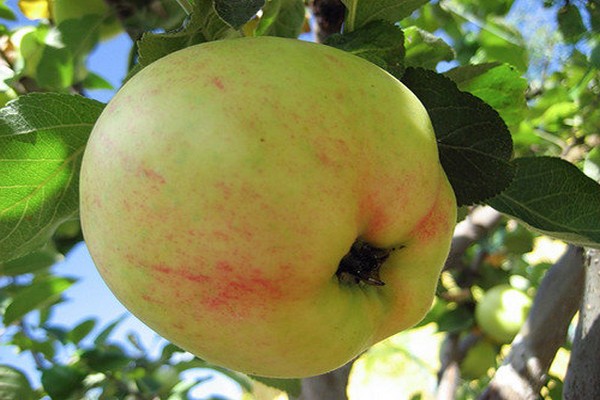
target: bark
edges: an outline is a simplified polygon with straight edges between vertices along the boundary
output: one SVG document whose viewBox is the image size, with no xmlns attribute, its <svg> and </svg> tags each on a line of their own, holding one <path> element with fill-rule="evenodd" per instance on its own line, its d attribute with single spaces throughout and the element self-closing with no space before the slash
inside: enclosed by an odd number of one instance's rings
<svg viewBox="0 0 600 400">
<path fill-rule="evenodd" d="M 457 223 L 453 236 L 450 252 L 445 265 L 444 269 L 462 269 L 466 267 L 463 264 L 462 259 L 468 247 L 490 233 L 500 222 L 502 218 L 502 214 L 488 206 L 476 207 L 463 221 Z"/>
<path fill-rule="evenodd" d="M 586 270 L 585 289 L 582 304 L 580 310 L 579 319 L 566 378 L 564 383 L 563 396 L 564 400 L 587 399 L 600 399 L 600 250 L 589 250 L 586 262 Z"/>
<path fill-rule="evenodd" d="M 525 323 L 511 345 L 511 350 L 501 366 L 496 372 L 485 392 L 480 396 L 479 400 L 537 400 L 541 389 L 546 381 L 546 375 L 558 349 L 565 343 L 568 327 L 580 305 L 584 286 L 583 249 L 570 245 L 565 253 L 546 274 L 535 296 L 532 308 Z M 599 398 L 585 396 L 580 398 Z"/>
<path fill-rule="evenodd" d="M 325 374 L 309 378 L 302 379 L 302 394 L 295 400 L 321 400 L 325 399 L 330 400 L 348 400 L 346 389 L 348 385 L 348 380 L 352 364 L 352 362 L 340 368 Z"/>
<path fill-rule="evenodd" d="M 118 20 L 120 21 L 128 35 L 134 42 L 141 38 L 144 31 L 141 29 L 131 26 L 127 22 L 137 11 L 138 7 L 134 1 L 130 0 L 104 0 L 108 5 L 114 12 Z"/>
<path fill-rule="evenodd" d="M 451 332 L 446 338 L 442 349 L 441 360 L 442 364 L 438 378 L 438 385 L 436 397 L 436 400 L 454 400 L 456 390 L 460 381 L 459 354 L 459 335 Z"/>
<path fill-rule="evenodd" d="M 322 42 L 330 35 L 341 31 L 343 24 L 346 10 L 343 4 L 340 0 L 313 0 L 310 4 L 311 9 L 317 23 L 316 32 L 317 41 Z"/>
</svg>

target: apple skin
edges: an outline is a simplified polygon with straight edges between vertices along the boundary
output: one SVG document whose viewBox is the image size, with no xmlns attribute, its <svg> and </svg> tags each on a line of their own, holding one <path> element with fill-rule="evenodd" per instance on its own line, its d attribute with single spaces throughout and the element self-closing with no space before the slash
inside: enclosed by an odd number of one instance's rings
<svg viewBox="0 0 600 400">
<path fill-rule="evenodd" d="M 532 303 L 531 297 L 519 290 L 514 288 L 507 284 L 495 286 L 488 290 L 477 304 L 475 310 L 475 318 L 482 331 L 490 338 L 500 344 L 510 343 L 517 334 L 526 319 Z"/>
<path fill-rule="evenodd" d="M 489 369 L 495 366 L 498 351 L 495 345 L 487 340 L 483 339 L 479 339 L 472 347 L 468 349 L 467 353 L 461 362 L 460 365 L 461 376 L 465 379 L 472 380 L 477 379 L 485 375 Z"/>
<path fill-rule="evenodd" d="M 456 216 L 456 199 L 439 161 L 436 140 L 425 108 L 405 86 L 383 70 L 358 57 L 327 46 L 291 39 L 260 37 L 211 42 L 183 49 L 151 64 L 129 80 L 105 108 L 93 130 L 83 158 L 80 184 L 82 225 L 88 248 L 105 282 L 128 309 L 162 336 L 201 358 L 241 372 L 270 377 L 307 377 L 340 367 L 377 342 L 419 322 L 431 306 L 439 274 L 448 253 Z M 339 264 L 358 236 L 376 247 L 394 249 L 379 270 L 384 287 L 343 282 L 335 275 Z"/>
<path fill-rule="evenodd" d="M 114 15 L 109 15 L 110 10 L 107 4 L 102 0 L 53 0 L 51 3 L 51 9 L 54 20 L 57 25 L 68 19 L 77 19 L 90 14 L 102 16 L 107 18 L 99 28 L 99 35 L 101 40 L 107 40 L 124 31 L 120 23 Z"/>
</svg>

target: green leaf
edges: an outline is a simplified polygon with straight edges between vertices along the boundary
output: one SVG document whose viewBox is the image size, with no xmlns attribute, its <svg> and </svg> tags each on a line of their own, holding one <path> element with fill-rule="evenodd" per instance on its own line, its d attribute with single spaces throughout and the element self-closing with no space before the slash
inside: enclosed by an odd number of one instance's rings
<svg viewBox="0 0 600 400">
<path fill-rule="evenodd" d="M 46 45 L 43 49 L 42 56 L 36 70 L 36 81 L 41 87 L 57 91 L 71 86 L 74 82 L 75 66 L 71 55 L 66 48 L 57 48 Z"/>
<path fill-rule="evenodd" d="M 48 268 L 63 258 L 62 256 L 55 251 L 50 249 L 42 249 L 28 254 L 22 257 L 5 262 L 0 264 L 0 276 L 15 276 L 32 273 Z"/>
<path fill-rule="evenodd" d="M 114 88 L 112 84 L 105 79 L 99 75 L 94 73 L 89 72 L 86 76 L 82 82 L 83 88 L 90 90 L 113 90 Z"/>
<path fill-rule="evenodd" d="M 97 14 L 87 14 L 80 18 L 68 19 L 62 22 L 57 28 L 61 36 L 61 42 L 68 51 L 74 58 L 78 58 L 87 55 L 98 43 L 100 39 L 100 29 L 105 21 L 105 17 Z"/>
<path fill-rule="evenodd" d="M 451 61 L 455 57 L 453 49 L 445 42 L 440 38 L 428 32 L 413 26 L 409 27 L 404 30 L 405 36 L 405 41 L 406 53 L 405 60 L 406 66 L 421 67 L 428 69 L 434 69 L 440 61 Z"/>
<path fill-rule="evenodd" d="M 237 37 L 241 37 L 241 33 L 234 29 L 224 21 L 219 16 L 213 7 L 212 1 L 208 0 L 196 0 L 194 3 L 194 9 L 189 19 L 181 30 L 165 33 L 145 33 L 142 38 L 138 43 L 139 53 L 139 62 L 142 68 L 161 58 L 173 52 L 193 45 L 215 40 Z"/>
<path fill-rule="evenodd" d="M 0 18 L 3 19 L 12 21 L 16 21 L 17 19 L 16 15 L 14 13 L 10 7 L 5 5 L 6 4 L 0 4 Z"/>
<path fill-rule="evenodd" d="M 69 398 L 74 395 L 83 388 L 83 381 L 86 376 L 85 373 L 74 366 L 54 365 L 52 368 L 42 371 L 41 381 L 44 389 L 53 400 L 64 400 Z"/>
<path fill-rule="evenodd" d="M 305 8 L 303 0 L 267 0 L 263 9 L 263 13 L 259 21 L 255 31 L 255 36 L 275 36 L 293 38 L 297 38 L 301 33 L 305 18 Z"/>
<path fill-rule="evenodd" d="M 600 145 L 598 145 L 589 152 L 586 156 L 583 166 L 583 172 L 588 176 L 594 180 L 600 183 Z"/>
<path fill-rule="evenodd" d="M 407 68 L 402 80 L 419 98 L 429 113 L 438 142 L 441 163 L 456 194 L 458 205 L 467 205 L 480 202 L 501 192 L 511 182 L 515 169 L 509 161 L 512 155 L 512 140 L 507 128 L 497 112 L 480 99 L 466 92 L 461 92 L 451 80 L 432 71 L 421 69 Z"/>
<path fill-rule="evenodd" d="M 586 31 L 579 9 L 576 5 L 568 3 L 558 10 L 557 17 L 559 28 L 566 42 L 574 43 L 577 42 Z"/>
<path fill-rule="evenodd" d="M 454 332 L 456 333 L 468 330 L 474 323 L 473 313 L 465 307 L 459 307 L 457 308 L 448 310 L 439 316 L 436 322 L 438 325 L 438 330 L 442 332 Z"/>
<path fill-rule="evenodd" d="M 84 338 L 88 336 L 95 327 L 97 322 L 95 319 L 88 319 L 75 326 L 68 334 L 68 339 L 75 344 L 79 344 Z"/>
<path fill-rule="evenodd" d="M 32 400 L 37 398 L 26 375 L 20 370 L 8 365 L 0 365 L 0 399 L 5 400 Z"/>
<path fill-rule="evenodd" d="M 458 4 L 467 11 L 479 15 L 487 15 L 489 14 L 504 15 L 509 12 L 514 0 L 488 0 L 477 2 L 470 0 L 454 0 L 452 3 Z"/>
<path fill-rule="evenodd" d="M 98 347 L 84 352 L 80 355 L 80 359 L 94 371 L 105 373 L 113 372 L 121 369 L 128 365 L 131 361 L 129 357 L 125 354 L 123 350 L 115 346 L 111 346 L 109 347 Z"/>
<path fill-rule="evenodd" d="M 395 23 L 410 15 L 414 11 L 429 1 L 427 0 L 341 0 L 348 9 L 348 13 L 346 21 L 346 30 L 351 31 L 366 25 L 370 22 L 378 20 L 382 20 Z"/>
<path fill-rule="evenodd" d="M 0 261 L 5 261 L 25 255 L 43 245 L 61 223 L 76 216 L 78 212 L 78 181 L 80 165 L 86 143 L 93 126 L 104 107 L 102 103 L 79 96 L 51 93 L 33 93 L 19 98 L 0 110 Z"/>
<path fill-rule="evenodd" d="M 328 37 L 324 44 L 341 49 L 363 58 L 373 63 L 386 70 L 397 77 L 401 77 L 404 72 L 404 39 L 402 31 L 396 25 L 382 21 L 375 21 L 357 30 L 343 34 L 335 34 Z"/>
<path fill-rule="evenodd" d="M 502 19 L 488 18 L 479 34 L 478 39 L 481 47 L 478 50 L 472 60 L 473 63 L 481 63 L 494 61 L 511 64 L 517 68 L 521 73 L 525 73 L 528 68 L 528 55 L 526 46 L 519 32 L 514 28 L 505 24 Z"/>
<path fill-rule="evenodd" d="M 227 23 L 232 27 L 236 29 L 240 28 L 256 14 L 265 4 L 265 0 L 214 0 L 214 7 L 218 15 Z"/>
<path fill-rule="evenodd" d="M 182 372 L 190 369 L 199 368 L 206 368 L 214 370 L 219 372 L 227 377 L 228 377 L 240 385 L 243 391 L 250 392 L 252 391 L 252 384 L 250 380 L 247 375 L 222 367 L 215 365 L 196 357 L 191 360 L 179 362 L 173 366 L 178 370 L 176 371 Z"/>
<path fill-rule="evenodd" d="M 302 388 L 300 379 L 286 379 L 270 378 L 254 376 L 249 376 L 254 380 L 255 380 L 265 385 L 285 392 L 291 397 L 295 398 L 300 396 Z"/>
<path fill-rule="evenodd" d="M 50 27 L 46 25 L 40 25 L 33 31 L 25 35 L 21 43 L 21 52 L 25 60 L 25 68 L 23 74 L 34 78 L 40 87 L 57 91 L 63 91 L 79 81 L 84 77 L 86 72 L 85 63 L 85 58 L 98 42 L 98 29 L 103 19 L 96 15 L 88 15 L 80 19 L 70 19 L 63 22 L 57 27 Z"/>
<path fill-rule="evenodd" d="M 35 281 L 30 285 L 24 287 L 17 293 L 10 304 L 6 308 L 3 321 L 6 326 L 21 319 L 28 313 L 36 309 L 41 309 L 60 299 L 62 293 L 74 283 L 73 279 L 58 277 L 49 277 L 43 280 Z"/>
<path fill-rule="evenodd" d="M 572 164 L 562 159 L 550 157 L 528 157 L 515 159 L 516 175 L 510 186 L 500 194 L 485 202 L 499 211 L 520 221 L 533 230 L 565 241 L 581 245 L 600 248 L 600 185 L 584 174 Z"/>
<path fill-rule="evenodd" d="M 592 31 L 596 32 L 600 32 L 600 2 L 592 0 L 586 2 L 586 9 L 590 15 L 590 20 Z"/>
<path fill-rule="evenodd" d="M 515 68 L 507 64 L 493 63 L 461 66 L 448 71 L 444 74 L 455 82 L 460 90 L 469 92 L 481 99 L 496 110 L 509 127 L 516 128 L 523 119 L 527 108 L 525 93 L 528 86 L 527 82 Z"/>
<path fill-rule="evenodd" d="M 108 325 L 98 334 L 94 341 L 95 346 L 100 346 L 105 344 L 106 343 L 108 338 L 112 333 L 117 326 L 123 321 L 124 321 L 127 316 L 128 315 L 124 314 Z"/>
<path fill-rule="evenodd" d="M 168 363 L 172 356 L 176 353 L 182 353 L 186 352 L 176 345 L 171 343 L 167 343 L 163 348 L 159 359 L 158 362 L 163 363 Z"/>
</svg>

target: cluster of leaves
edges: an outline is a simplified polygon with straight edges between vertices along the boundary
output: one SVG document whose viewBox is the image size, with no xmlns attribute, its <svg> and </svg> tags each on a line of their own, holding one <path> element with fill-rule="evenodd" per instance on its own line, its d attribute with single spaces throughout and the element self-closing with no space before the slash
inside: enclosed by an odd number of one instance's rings
<svg viewBox="0 0 600 400">
<path fill-rule="evenodd" d="M 438 331 L 446 333 L 448 338 L 453 338 L 457 340 L 460 353 L 457 358 L 460 363 L 464 362 L 470 351 L 479 343 L 484 343 L 495 350 L 495 357 L 480 360 L 482 369 L 477 377 L 465 370 L 457 398 L 461 399 L 476 395 L 485 387 L 498 366 L 505 343 L 500 343 L 481 329 L 475 315 L 477 304 L 490 289 L 506 285 L 515 287 L 533 297 L 545 273 L 552 265 L 550 260 L 533 253 L 536 239 L 540 236 L 509 220 L 503 219 L 502 223 L 490 235 L 483 238 L 464 255 L 462 262 L 445 271 L 441 278 L 435 305 L 420 326 L 432 323 L 436 324 Z"/>
<path fill-rule="evenodd" d="M 203 377 L 185 380 L 181 378 L 182 373 L 208 368 L 219 371 L 239 383 L 243 390 L 249 392 L 253 388 L 250 380 L 243 375 L 208 364 L 196 358 L 184 357 L 183 351 L 171 344 L 164 345 L 159 356 L 152 358 L 148 356 L 149 350 L 142 347 L 134 334 L 128 336 L 130 347 L 126 349 L 122 344 L 112 343 L 108 338 L 121 320 L 113 322 L 92 336 L 97 321 L 88 319 L 71 328 L 49 325 L 44 314 L 40 318 L 40 326 L 32 326 L 25 321 L 21 321 L 21 329 L 16 332 L 7 343 L 33 355 L 41 373 L 42 388 L 34 389 L 25 373 L 15 366 L 0 365 L 0 393 L 4 399 L 34 400 L 47 395 L 53 399 L 84 399 L 88 393 L 99 392 L 101 399 L 117 398 L 122 399 L 168 399 L 172 400 L 187 399 L 191 390 L 208 379 Z M 65 354 L 69 355 L 65 362 Z"/>
<path fill-rule="evenodd" d="M 521 76 L 530 72 L 532 45 L 504 20 L 514 3 L 510 0 L 479 1 L 453 0 L 430 2 L 423 0 L 343 0 L 347 13 L 343 32 L 329 37 L 324 44 L 348 51 L 375 63 L 403 81 L 418 96 L 429 111 L 438 139 L 441 159 L 461 205 L 486 203 L 542 233 L 580 244 L 599 247 L 600 187 L 577 168 L 593 164 L 591 148 L 598 145 L 600 82 L 598 8 L 592 0 L 583 9 L 568 2 L 546 2 L 556 13 L 556 20 L 569 54 L 568 64 L 558 59 L 536 87 Z M 136 356 L 107 341 L 112 325 L 90 341 L 94 321 L 86 321 L 71 329 L 47 326 L 48 314 L 74 281 L 54 276 L 49 267 L 82 238 L 77 221 L 79 167 L 87 138 L 104 104 L 67 93 L 110 87 L 102 77 L 86 70 L 85 59 L 100 42 L 99 28 L 106 16 L 90 15 L 56 24 L 48 18 L 28 28 L 0 32 L 8 39 L 1 50 L 8 64 L 2 77 L 6 99 L 22 95 L 0 111 L 0 263 L 3 325 L 18 332 L 3 341 L 39 357 L 43 390 L 33 390 L 20 371 L 8 366 L 0 368 L 0 382 L 6 382 L 11 398 L 39 398 L 45 392 L 53 398 L 77 397 L 92 389 L 101 390 L 104 396 L 148 398 L 183 398 L 190 387 L 162 377 L 178 375 L 184 370 L 208 366 L 200 360 L 173 362 L 174 347 L 166 346 L 161 357 L 152 361 L 144 348 Z M 234 1 L 198 0 L 189 5 L 190 17 L 180 12 L 167 23 L 156 14 L 156 1 L 129 1 L 129 13 L 118 17 L 128 33 L 145 32 L 132 48 L 130 75 L 178 49 L 208 41 L 247 36 L 271 35 L 295 38 L 306 29 L 306 6 L 303 0 Z M 477 268 L 448 271 L 440 289 L 438 305 L 426 321 L 436 320 L 440 331 L 452 334 L 477 334 L 472 312 L 480 294 L 491 287 L 521 277 L 527 289 L 535 290 L 546 267 L 528 265 L 522 255 L 529 253 L 529 239 L 519 239 L 520 250 L 509 249 L 511 231 L 502 226 L 495 234 L 473 248 L 466 261 Z M 67 363 L 56 359 L 58 348 L 76 349 Z M 296 393 L 299 382 L 267 382 Z M 32 310 L 41 314 L 34 329 L 28 325 Z M 0 18 L 15 18 L 10 9 L 1 4 Z M 248 391 L 251 387 L 245 377 L 230 375 Z M 172 28 L 182 23 L 180 30 L 156 33 L 156 28 Z M 28 331 L 44 332 L 44 339 L 35 339 Z M 452 68 L 442 73 L 434 70 L 441 64 Z"/>
</svg>

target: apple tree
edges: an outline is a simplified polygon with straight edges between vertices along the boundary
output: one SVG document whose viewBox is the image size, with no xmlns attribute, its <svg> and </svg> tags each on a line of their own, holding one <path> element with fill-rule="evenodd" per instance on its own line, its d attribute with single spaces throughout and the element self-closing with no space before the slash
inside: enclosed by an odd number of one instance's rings
<svg viewBox="0 0 600 400">
<path fill-rule="evenodd" d="M 35 372 L 0 361 L 0 397 L 8 399 L 184 399 L 204 381 L 182 379 L 185 372 L 201 369 L 216 371 L 239 385 L 245 399 L 370 399 L 386 377 L 397 399 L 571 399 L 600 397 L 600 35 L 600 3 L 596 0 L 310 0 L 21 0 L 0 3 L 2 72 L 0 123 L 0 339 L 3 345 L 31 357 Z M 132 333 L 126 343 L 110 338 L 121 319 L 102 327 L 86 316 L 67 327 L 50 323 L 75 280 L 54 274 L 52 266 L 83 240 L 116 296 L 172 341 L 153 353 Z M 307 267 L 289 280 L 304 285 L 319 271 L 309 269 L 311 259 L 333 254 L 333 279 L 345 294 L 352 284 L 366 294 L 392 292 L 409 310 L 382 313 L 373 302 L 365 320 L 350 321 L 366 307 L 352 297 L 334 298 L 277 286 L 250 263 L 243 278 L 212 294 L 203 266 L 204 260 L 229 243 L 232 233 L 239 233 L 234 251 L 238 258 L 254 259 L 263 248 L 272 250 L 260 262 L 266 266 L 284 256 Z M 225 304 L 235 335 L 216 323 L 211 342 L 195 343 L 191 334 L 214 320 L 168 319 L 191 310 L 170 300 L 180 293 L 147 290 L 153 275 L 130 274 L 123 266 L 139 266 L 141 248 L 159 276 L 176 275 L 175 284 L 211 294 L 209 307 Z M 276 192 L 261 208 L 269 210 L 252 229 L 214 230 L 211 238 L 199 229 L 175 229 L 165 221 L 145 217 L 138 211 L 169 204 L 171 216 L 192 216 L 198 207 L 215 207 L 213 215 L 243 215 L 228 225 L 242 225 L 257 196 Z M 261 135 L 185 145 L 192 170 L 177 170 L 184 153 L 151 135 L 156 129 L 183 137 L 197 125 L 224 131 L 235 118 Z M 128 66 L 122 87 L 112 88 L 104 71 L 89 71 L 89 56 L 117 34 L 129 37 L 129 58 L 111 61 Z M 359 187 L 368 194 L 356 202 L 377 224 L 355 237 L 343 231 L 345 215 L 321 211 L 343 209 L 354 191 L 343 185 L 354 172 L 369 176 Z M 396 241 L 370 234 L 391 221 L 409 221 L 418 227 L 399 231 L 432 237 L 450 216 L 453 223 L 436 245 L 402 258 L 410 249 L 411 240 Z M 174 269 L 161 259 L 179 238 L 190 236 L 205 245 L 190 269 Z M 347 334 L 334 325 L 340 316 L 333 312 L 324 323 L 308 323 L 338 303 L 348 308 L 346 330 L 376 339 L 342 355 Z M 310 141 L 283 144 L 260 169 L 263 185 L 248 189 L 262 161 L 239 155 L 299 132 Z M 193 178 L 213 184 L 191 201 L 156 194 L 165 177 L 181 179 L 176 189 L 194 187 Z M 271 316 L 240 323 L 268 288 L 280 294 L 265 304 L 288 325 L 266 325 Z M 302 240 L 292 241 L 272 214 L 287 214 L 283 221 L 302 219 Z M 387 147 L 365 132 L 385 131 L 394 126 L 405 136 L 387 139 Z M 285 190 L 318 185 L 322 190 L 307 198 L 294 198 Z M 96 89 L 113 89 L 118 93 L 108 105 L 90 98 Z M 324 148 L 314 159 L 338 169 L 314 170 L 305 149 Z M 234 97 L 220 104 L 206 87 L 218 92 L 233 84 Z M 432 175 L 448 189 L 450 203 L 437 200 Z M 303 298 L 299 310 L 278 304 L 290 293 Z M 369 331 L 371 319 L 393 329 L 381 337 Z M 232 194 L 233 180 L 217 181 L 220 176 L 236 176 L 245 190 Z M 297 351 L 296 343 L 318 331 L 325 334 Z M 188 117 L 190 104 L 201 101 L 208 111 Z M 266 43 L 258 53 L 246 52 L 244 43 Z M 310 373 L 303 365 L 326 365 L 328 372 Z M 272 350 L 279 364 L 267 359 L 263 350 L 253 353 L 251 348 Z M 290 175 L 284 159 L 302 169 Z M 205 58 L 213 69 L 188 62 Z M 231 271 L 231 263 L 219 259 L 221 271 Z M 252 337 L 249 347 L 231 345 L 231 337 L 239 344 Z M 136 177 L 154 184 L 137 186 Z M 386 93 L 404 93 L 401 101 Z M 319 44 L 300 44 L 299 37 Z M 253 243 L 246 254 L 243 240 Z"/>
</svg>

